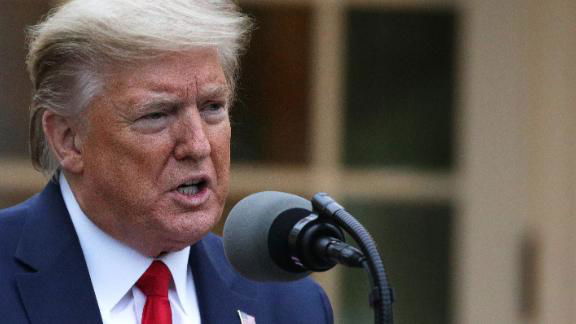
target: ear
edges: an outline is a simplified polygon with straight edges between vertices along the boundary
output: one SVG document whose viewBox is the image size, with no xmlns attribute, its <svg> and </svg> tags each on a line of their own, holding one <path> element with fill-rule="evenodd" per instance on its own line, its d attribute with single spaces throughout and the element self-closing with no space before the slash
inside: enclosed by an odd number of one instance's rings
<svg viewBox="0 0 576 324">
<path fill-rule="evenodd" d="M 79 174 L 83 172 L 82 146 L 82 142 L 75 126 L 77 123 L 70 119 L 48 110 L 43 113 L 42 122 L 44 133 L 51 147 L 53 153 L 60 163 L 62 169 L 70 173 Z"/>
</svg>

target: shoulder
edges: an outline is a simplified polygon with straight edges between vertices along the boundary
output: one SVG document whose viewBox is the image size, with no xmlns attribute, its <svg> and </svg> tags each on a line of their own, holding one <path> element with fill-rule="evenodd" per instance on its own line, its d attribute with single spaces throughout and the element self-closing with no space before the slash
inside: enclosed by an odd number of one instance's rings
<svg viewBox="0 0 576 324">
<path fill-rule="evenodd" d="M 2 298 L 0 298 L 0 318 L 12 323 L 22 322 L 25 314 L 20 301 L 15 279 L 17 275 L 26 271 L 21 264 L 17 261 L 15 257 L 18 246 L 29 211 L 29 201 L 6 209 L 0 209 L 0 290 L 2 293 Z"/>
<path fill-rule="evenodd" d="M 31 202 L 35 198 L 33 197 L 26 201 L 17 205 L 4 209 L 0 209 L 0 262 L 5 259 L 3 254 L 13 252 L 9 255 L 12 256 L 19 237 L 20 236 L 28 214 Z"/>
<path fill-rule="evenodd" d="M 37 195 L 35 195 L 27 200 L 16 205 L 6 208 L 0 210 L 0 225 L 7 224 L 11 223 L 16 220 L 18 220 L 13 217 L 19 217 L 26 213 L 32 202 Z"/>
<path fill-rule="evenodd" d="M 333 312 L 328 298 L 325 292 L 316 282 L 309 278 L 287 283 L 269 283 L 261 284 L 259 296 L 259 299 L 266 302 L 273 301 L 272 306 L 268 310 L 275 313 L 269 315 L 272 317 L 285 318 L 290 318 L 292 323 L 333 323 Z"/>
</svg>

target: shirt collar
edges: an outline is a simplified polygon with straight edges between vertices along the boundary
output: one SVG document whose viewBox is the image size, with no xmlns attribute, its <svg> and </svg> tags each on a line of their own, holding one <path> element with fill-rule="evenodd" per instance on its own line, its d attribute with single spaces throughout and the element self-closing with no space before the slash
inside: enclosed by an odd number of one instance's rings
<svg viewBox="0 0 576 324">
<path fill-rule="evenodd" d="M 155 259 L 144 255 L 107 234 L 94 224 L 81 209 L 63 173 L 61 173 L 59 179 L 62 195 L 80 242 L 100 310 L 102 314 L 108 314 L 113 308 L 132 287 Z M 189 305 L 187 293 L 187 275 L 190 246 L 179 251 L 168 253 L 159 258 L 167 265 L 171 272 L 179 301 L 181 305 Z M 182 308 L 187 312 L 187 307 Z"/>
</svg>

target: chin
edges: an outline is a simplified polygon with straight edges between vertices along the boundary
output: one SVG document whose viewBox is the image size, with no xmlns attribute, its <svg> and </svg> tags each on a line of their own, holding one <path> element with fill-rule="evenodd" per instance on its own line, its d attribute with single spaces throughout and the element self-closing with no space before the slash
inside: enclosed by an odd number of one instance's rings
<svg viewBox="0 0 576 324">
<path fill-rule="evenodd" d="M 147 229 L 149 234 L 145 236 L 148 238 L 147 246 L 154 252 L 171 252 L 178 251 L 199 241 L 210 232 L 219 221 L 220 217 L 214 216 L 216 214 L 211 211 L 199 212 L 194 212 L 173 213 L 169 214 L 162 213 L 155 216 L 155 225 L 150 224 Z"/>
<path fill-rule="evenodd" d="M 169 235 L 164 235 L 164 239 L 168 244 L 170 246 L 179 249 L 192 245 L 200 240 L 211 231 L 214 226 L 216 222 L 212 223 L 197 223 L 182 227 L 178 227 L 176 230 L 169 231 L 171 230 L 165 231 Z"/>
</svg>

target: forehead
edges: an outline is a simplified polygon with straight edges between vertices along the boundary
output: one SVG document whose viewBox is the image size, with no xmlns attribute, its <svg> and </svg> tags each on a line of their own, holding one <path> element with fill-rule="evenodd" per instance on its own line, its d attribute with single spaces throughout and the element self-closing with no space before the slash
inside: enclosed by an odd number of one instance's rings
<svg viewBox="0 0 576 324">
<path fill-rule="evenodd" d="M 149 93 L 167 93 L 178 96 L 201 95 L 206 92 L 215 93 L 228 96 L 229 90 L 224 73 L 215 49 L 200 49 L 187 52 L 171 54 L 125 66 L 113 66 L 107 72 L 106 91 L 111 92 L 120 92 L 128 98 L 137 97 Z"/>
</svg>

